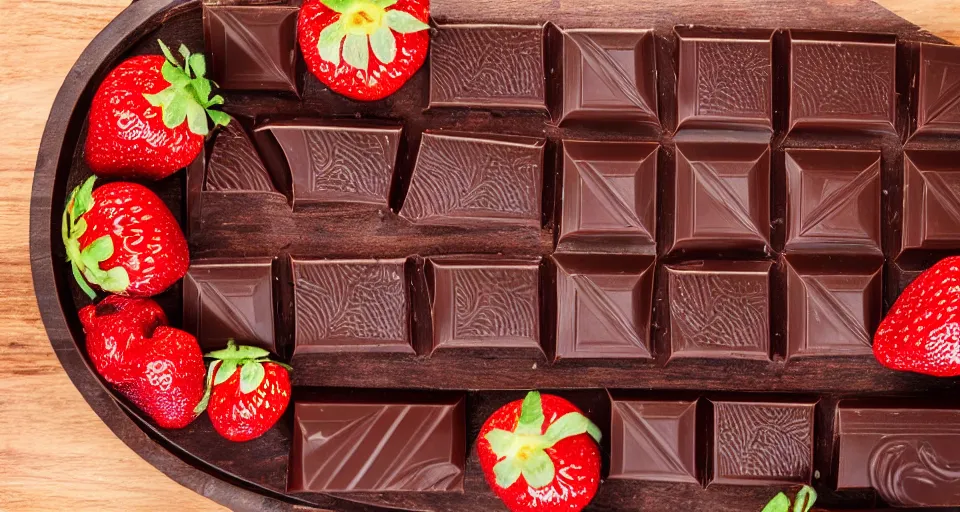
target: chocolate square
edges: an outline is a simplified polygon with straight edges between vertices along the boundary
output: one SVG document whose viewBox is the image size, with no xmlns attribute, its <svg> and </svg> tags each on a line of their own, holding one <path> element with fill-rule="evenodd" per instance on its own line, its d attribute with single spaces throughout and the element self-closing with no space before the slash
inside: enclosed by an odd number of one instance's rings
<svg viewBox="0 0 960 512">
<path fill-rule="evenodd" d="M 255 192 L 274 193 L 278 192 L 270 175 L 245 130 L 235 118 L 216 135 L 205 177 L 204 190 L 214 192 Z"/>
<path fill-rule="evenodd" d="M 297 402 L 294 406 L 294 427 L 287 492 L 383 492 L 388 491 L 463 492 L 466 443 L 465 405 L 463 397 L 425 402 L 393 401 L 387 393 L 383 399 L 375 402 Z"/>
<path fill-rule="evenodd" d="M 697 484 L 696 429 L 696 401 L 634 401 L 613 399 L 611 408 L 610 453 L 610 479 L 617 479 L 691 483 Z"/>
<path fill-rule="evenodd" d="M 210 76 L 223 89 L 285 91 L 298 94 L 296 66 L 296 27 L 299 8 L 295 6 L 270 5 L 258 6 L 218 5 L 204 3 L 203 8 L 204 36 L 207 54 L 210 58 Z"/>
<path fill-rule="evenodd" d="M 772 132 L 772 91 L 773 87 L 772 50 L 773 31 L 758 31 L 739 33 L 710 32 L 677 28 L 676 32 L 679 40 L 679 61 L 677 83 L 678 129 L 724 128 L 729 129 L 757 129 Z"/>
<path fill-rule="evenodd" d="M 207 164 L 206 151 L 202 149 L 200 153 L 186 169 L 185 174 L 185 182 L 184 189 L 186 218 L 185 225 L 185 235 L 189 238 L 194 236 L 200 232 L 202 228 L 202 196 Z"/>
<path fill-rule="evenodd" d="M 652 304 L 654 257 L 556 255 L 554 259 L 557 265 L 557 305 L 558 313 L 556 359 L 575 358 L 579 359 L 598 358 L 651 358 L 650 317 Z"/>
<path fill-rule="evenodd" d="M 409 302 L 404 270 L 405 260 L 303 260 L 293 259 L 292 264 L 294 287 L 294 303 L 296 320 L 294 355 L 330 352 L 397 352 L 414 354 L 409 333 Z"/>
<path fill-rule="evenodd" d="M 787 149 L 785 153 L 787 188 L 787 236 L 785 251 L 789 253 L 839 253 L 882 256 L 880 214 L 881 183 L 880 150 L 865 151 L 825 149 Z"/>
<path fill-rule="evenodd" d="M 657 151 L 659 146 L 655 143 L 593 142 L 568 140 L 563 143 L 563 193 L 558 250 L 588 250 L 602 247 L 628 247 L 644 253 L 654 254 L 656 250 Z"/>
<path fill-rule="evenodd" d="M 713 444 L 711 452 L 712 484 L 753 485 L 810 484 L 813 469 L 813 440 L 815 404 L 744 402 L 713 402 Z"/>
<path fill-rule="evenodd" d="M 508 259 L 457 257 L 435 257 L 428 260 L 433 331 L 433 349 L 514 348 L 531 348 L 540 350 L 539 282 L 539 259 Z"/>
<path fill-rule="evenodd" d="M 925 151 L 907 150 L 904 155 L 904 181 L 902 209 L 903 226 L 902 230 L 901 251 L 921 249 L 936 249 L 953 250 L 960 249 L 960 164 L 960 152 L 942 151 Z"/>
<path fill-rule="evenodd" d="M 560 122 L 577 121 L 607 122 L 612 121 L 626 121 L 644 124 L 659 129 L 654 36 L 652 30 L 624 30 L 572 29 L 562 31 L 562 77 L 563 89 L 560 108 L 556 117 Z"/>
<path fill-rule="evenodd" d="M 768 360 L 770 356 L 769 279 L 772 262 L 726 261 L 714 261 L 667 266 L 669 320 L 670 358 L 740 358 Z"/>
<path fill-rule="evenodd" d="M 676 165 L 674 176 L 675 194 L 673 202 L 673 230 L 668 235 L 671 240 L 668 252 L 684 250 L 750 249 L 767 252 L 770 248 L 770 153 L 768 143 L 730 142 L 677 142 Z"/>
<path fill-rule="evenodd" d="M 258 346 L 276 354 L 273 259 L 246 259 L 236 260 L 218 259 L 193 261 L 183 281 L 183 325 L 185 330 L 196 336 L 204 352 L 224 348 L 229 339 L 234 339 L 238 344 Z"/>
<path fill-rule="evenodd" d="M 960 134 L 960 48 L 950 45 L 942 45 L 922 43 L 919 50 L 919 69 L 917 81 L 916 103 L 915 107 L 916 129 L 913 135 L 953 135 Z"/>
<path fill-rule="evenodd" d="M 399 215 L 413 223 L 451 225 L 504 224 L 540 227 L 544 140 L 524 137 L 448 132 L 424 132 L 408 192 Z"/>
<path fill-rule="evenodd" d="M 809 270 L 792 264 L 788 260 L 786 265 L 787 277 L 787 357 L 814 356 L 868 355 L 872 353 L 872 338 L 881 318 L 882 296 L 882 260 L 872 263 L 865 261 L 865 267 L 860 270 L 849 269 L 844 271 Z"/>
<path fill-rule="evenodd" d="M 790 31 L 790 86 L 789 131 L 805 130 L 894 132 L 896 96 L 895 82 L 896 52 L 895 38 L 891 36 L 821 32 Z"/>
<path fill-rule="evenodd" d="M 430 107 L 461 107 L 527 109 L 546 109 L 542 26 L 500 25 L 440 25 L 432 37 L 430 52 Z"/>
</svg>

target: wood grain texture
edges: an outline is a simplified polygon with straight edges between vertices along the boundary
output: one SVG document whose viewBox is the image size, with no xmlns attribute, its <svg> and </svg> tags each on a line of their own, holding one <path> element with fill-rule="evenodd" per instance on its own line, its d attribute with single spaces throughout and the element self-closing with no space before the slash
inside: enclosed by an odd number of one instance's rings
<svg viewBox="0 0 960 512">
<path fill-rule="evenodd" d="M 0 132 L 0 172 L 4 186 L 0 188 L 0 232 L 6 234 L 0 242 L 0 280 L 6 284 L 0 302 L 0 361 L 8 372 L 0 384 L 0 510 L 7 511 L 42 510 L 223 510 L 214 503 L 173 482 L 125 446 L 90 409 L 61 368 L 42 328 L 30 280 L 27 220 L 32 171 L 42 130 L 55 94 L 77 56 L 99 30 L 127 5 L 128 0 L 0 0 L 0 51 L 5 57 L 0 62 L 0 113 L 4 128 Z M 960 43 L 960 2 L 939 0 L 883 0 L 883 4 L 902 16 L 949 40 Z M 515 12 L 502 3 L 500 15 L 514 20 Z M 525 3 L 525 10 L 550 3 L 545 0 Z M 604 12 L 600 1 L 598 16 Z"/>
</svg>

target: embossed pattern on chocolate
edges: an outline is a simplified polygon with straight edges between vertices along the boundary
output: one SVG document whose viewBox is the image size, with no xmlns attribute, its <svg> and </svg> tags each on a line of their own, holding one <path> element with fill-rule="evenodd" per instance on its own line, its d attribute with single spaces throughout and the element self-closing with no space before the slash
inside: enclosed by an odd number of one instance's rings
<svg viewBox="0 0 960 512">
<path fill-rule="evenodd" d="M 813 438 L 814 404 L 799 404 L 736 402 L 714 402 L 713 446 L 712 453 L 712 478 L 710 483 L 741 485 L 751 485 L 809 483 L 813 469 Z"/>
<path fill-rule="evenodd" d="M 433 349 L 455 348 L 540 348 L 539 291 L 539 259 L 499 259 L 448 257 L 438 257 L 428 260 L 432 274 L 431 301 L 433 317 Z"/>
<path fill-rule="evenodd" d="M 669 482 L 697 483 L 696 430 L 696 402 L 684 401 L 669 402 L 665 401 L 637 401 L 613 399 L 611 408 L 610 479 L 622 479 Z"/>
<path fill-rule="evenodd" d="M 956 166 L 960 159 L 960 152 L 907 150 L 904 156 L 904 188 L 902 210 L 903 225 L 902 234 L 901 251 L 916 249 L 960 249 L 960 167 Z"/>
<path fill-rule="evenodd" d="M 204 189 L 208 191 L 225 192 L 273 192 L 277 191 L 269 174 L 248 135 L 238 121 L 234 120 L 217 134 L 207 168 Z"/>
<path fill-rule="evenodd" d="M 679 40 L 679 62 L 677 82 L 678 128 L 710 128 L 757 129 L 772 131 L 772 31 L 765 34 L 751 33 L 736 37 L 697 32 L 678 28 L 677 33 Z"/>
<path fill-rule="evenodd" d="M 878 131 L 893 132 L 895 116 L 895 73 L 896 47 L 893 37 L 851 35 L 836 33 L 809 33 L 791 30 L 790 55 L 790 94 L 789 129 Z"/>
<path fill-rule="evenodd" d="M 564 30 L 562 46 L 563 58 L 562 71 L 563 91 L 560 111 L 554 116 L 562 122 L 573 121 L 628 121 L 641 123 L 659 129 L 654 38 L 651 30 L 623 30 L 571 29 Z"/>
<path fill-rule="evenodd" d="M 671 358 L 688 357 L 769 359 L 770 345 L 769 300 L 769 275 L 772 262 L 730 262 L 716 261 L 667 266 Z"/>
<path fill-rule="evenodd" d="M 656 248 L 656 189 L 658 144 L 652 143 L 592 142 L 567 140 L 563 144 L 563 193 L 558 251 L 572 250 L 581 251 L 597 250 L 603 247 L 630 248 L 639 252 L 653 254 Z"/>
<path fill-rule="evenodd" d="M 462 491 L 463 484 L 466 440 L 465 436 L 464 399 L 460 397 L 435 403 L 377 402 L 373 403 L 299 402 L 294 405 L 294 428 L 290 472 L 286 489 L 291 492 L 380 491 L 424 491 L 439 492 Z"/>
<path fill-rule="evenodd" d="M 400 216 L 416 223 L 433 224 L 470 224 L 494 222 L 508 224 L 539 226 L 541 214 L 541 188 L 544 141 L 539 139 L 478 134 L 452 134 L 448 132 L 426 132 L 423 136 L 412 179 Z"/>
<path fill-rule="evenodd" d="M 916 127 L 915 134 L 960 135 L 960 48 L 953 46 L 922 43 L 919 52 L 919 72 L 917 86 Z"/>
<path fill-rule="evenodd" d="M 882 261 L 861 270 L 832 271 L 828 269 L 810 270 L 796 267 L 786 260 L 787 280 L 786 286 L 787 300 L 787 358 L 802 356 L 870 355 L 873 335 L 881 319 L 882 291 L 881 277 Z"/>
<path fill-rule="evenodd" d="M 366 352 L 399 352 L 413 354 L 408 325 L 408 302 L 404 274 L 405 260 L 302 260 L 294 259 L 292 263 L 294 280 L 296 321 L 294 354 L 361 351 Z"/>
<path fill-rule="evenodd" d="M 545 85 L 543 43 L 543 27 L 512 25 L 440 25 L 432 38 L 430 60 L 430 107 L 443 106 L 497 108 L 545 109 Z"/>
<path fill-rule="evenodd" d="M 882 255 L 881 247 L 880 204 L 881 193 L 880 164 L 880 151 L 866 151 L 819 149 L 786 149 L 785 154 L 788 198 L 786 211 L 788 231 L 785 251 L 789 253 L 813 253 L 820 254 L 842 252 L 848 254 Z"/>
<path fill-rule="evenodd" d="M 764 143 L 726 142 L 720 143 L 678 142 L 674 177 L 675 193 L 673 204 L 674 225 L 669 251 L 743 248 L 770 251 L 770 147 Z"/>
<path fill-rule="evenodd" d="M 264 124 L 257 131 L 269 131 L 281 148 L 292 179 L 294 206 L 335 202 L 358 203 L 387 207 L 402 127 L 340 122 L 323 122 L 312 119 Z"/>
<path fill-rule="evenodd" d="M 242 260 L 201 260 L 192 262 L 183 282 L 183 325 L 185 330 L 195 335 L 205 352 L 225 347 L 230 338 L 241 344 L 260 346 L 276 354 L 275 324 L 272 259 Z"/>
<path fill-rule="evenodd" d="M 838 489 L 873 488 L 888 504 L 899 507 L 955 507 L 960 505 L 960 411 L 946 409 L 862 408 L 841 406 L 838 411 L 837 429 L 839 441 L 837 483 Z"/>
</svg>

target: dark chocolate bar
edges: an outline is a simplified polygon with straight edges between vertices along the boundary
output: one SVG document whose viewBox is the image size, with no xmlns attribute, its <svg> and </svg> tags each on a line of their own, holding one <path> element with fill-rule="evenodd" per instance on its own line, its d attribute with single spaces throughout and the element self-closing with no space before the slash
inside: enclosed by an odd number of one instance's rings
<svg viewBox="0 0 960 512">
<path fill-rule="evenodd" d="M 953 250 L 960 249 L 960 175 L 960 151 L 931 151 L 909 150 L 904 153 L 904 166 L 902 216 L 903 221 L 902 238 L 900 244 L 901 252 L 924 249 L 940 249 Z"/>
<path fill-rule="evenodd" d="M 432 38 L 430 57 L 430 107 L 451 107 L 545 109 L 545 83 L 542 26 L 500 25 L 439 25 Z"/>
<path fill-rule="evenodd" d="M 398 352 L 415 354 L 411 344 L 409 324 L 409 303 L 404 271 L 405 260 L 306 260 L 292 259 L 296 321 L 294 354 L 333 352 Z"/>
<path fill-rule="evenodd" d="M 294 431 L 287 488 L 288 492 L 393 491 L 462 491 L 466 448 L 464 398 L 459 397 L 430 403 L 419 403 L 384 401 L 351 403 L 347 402 L 297 402 L 294 406 Z"/>
<path fill-rule="evenodd" d="M 206 168 L 206 151 L 202 149 L 200 153 L 186 169 L 185 174 L 185 183 L 184 187 L 186 223 L 185 224 L 185 236 L 192 237 L 199 233 L 202 228 L 202 196 L 205 178 Z"/>
<path fill-rule="evenodd" d="M 913 135 L 960 135 L 960 48 L 953 46 L 922 43 L 919 50 L 919 69 L 916 88 L 916 129 Z"/>
<path fill-rule="evenodd" d="M 697 476 L 696 401 L 638 401 L 613 399 L 611 411 L 610 454 L 610 479 L 621 479 L 686 483 L 695 484 L 699 482 Z"/>
<path fill-rule="evenodd" d="M 218 192 L 278 192 L 270 175 L 245 130 L 235 118 L 217 134 L 207 167 L 204 190 Z"/>
</svg>

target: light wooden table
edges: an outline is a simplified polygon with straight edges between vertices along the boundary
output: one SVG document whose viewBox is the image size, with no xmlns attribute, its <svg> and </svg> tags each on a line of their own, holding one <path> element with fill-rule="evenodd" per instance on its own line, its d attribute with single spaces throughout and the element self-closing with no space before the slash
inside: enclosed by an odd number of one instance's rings
<svg viewBox="0 0 960 512">
<path fill-rule="evenodd" d="M 31 183 L 37 148 L 48 112 L 63 78 L 86 45 L 130 0 L 0 0 L 0 181 L 0 309 L 0 512 L 39 510 L 187 510 L 191 511 L 222 510 L 218 505 L 176 484 L 131 451 L 101 422 L 69 380 L 52 351 L 39 317 L 31 283 L 28 249 L 28 214 Z M 960 0 L 884 0 L 880 2 L 902 16 L 953 42 L 960 43 Z"/>
</svg>

